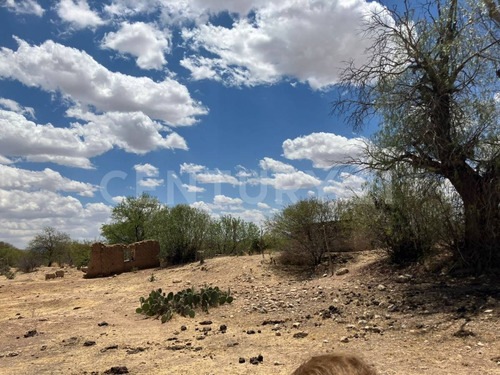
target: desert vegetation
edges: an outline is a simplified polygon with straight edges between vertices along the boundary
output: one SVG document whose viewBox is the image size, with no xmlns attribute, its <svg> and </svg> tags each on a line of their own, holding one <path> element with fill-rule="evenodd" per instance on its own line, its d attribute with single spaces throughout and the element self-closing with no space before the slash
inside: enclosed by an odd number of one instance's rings
<svg viewBox="0 0 500 375">
<path fill-rule="evenodd" d="M 193 287 L 183 290 L 176 293 L 172 292 L 163 292 L 161 288 L 157 290 L 153 290 L 147 298 L 141 297 L 140 302 L 141 306 L 136 309 L 136 313 L 152 316 L 161 317 L 161 322 L 164 323 L 172 319 L 175 312 L 184 317 L 188 316 L 194 319 L 195 315 L 195 308 L 200 307 L 204 312 L 208 312 L 209 307 L 214 307 L 234 301 L 229 289 L 223 292 L 219 287 L 206 286 L 197 291 Z"/>
<path fill-rule="evenodd" d="M 127 244 L 142 240 L 149 239 L 157 240 L 160 244 L 161 252 L 160 256 L 163 264 L 180 264 L 200 260 L 204 257 L 211 257 L 215 255 L 241 255 L 264 249 L 263 236 L 261 230 L 256 224 L 228 215 L 223 216 L 218 219 L 214 219 L 205 211 L 182 204 L 171 207 L 161 204 L 157 198 L 144 194 L 139 197 L 128 197 L 113 209 L 112 222 L 102 226 L 102 234 L 109 244 L 120 243 Z"/>
</svg>

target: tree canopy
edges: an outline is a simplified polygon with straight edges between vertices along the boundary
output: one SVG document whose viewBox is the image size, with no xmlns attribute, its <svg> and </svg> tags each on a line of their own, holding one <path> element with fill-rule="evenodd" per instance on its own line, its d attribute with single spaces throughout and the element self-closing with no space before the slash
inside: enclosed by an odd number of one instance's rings
<svg viewBox="0 0 500 375">
<path fill-rule="evenodd" d="M 102 235 L 110 244 L 123 243 L 128 244 L 145 240 L 146 238 L 146 226 L 156 212 L 161 209 L 161 205 L 157 198 L 151 196 L 144 192 L 140 197 L 127 197 L 119 204 L 113 208 L 111 219 L 111 223 L 102 225 L 101 230 Z"/>
<path fill-rule="evenodd" d="M 344 114 L 355 128 L 360 128 L 372 118 L 379 119 L 379 130 L 367 145 L 365 159 L 354 161 L 377 170 L 392 170 L 402 163 L 413 174 L 426 174 L 449 181 L 461 197 L 465 216 L 464 241 L 460 255 L 465 264 L 480 271 L 493 264 L 499 265 L 500 150 L 499 95 L 500 90 L 497 68 L 500 63 L 500 30 L 486 4 L 463 0 L 441 0 L 428 2 L 416 8 L 411 8 L 407 0 L 403 10 L 393 9 L 374 14 L 366 29 L 367 36 L 373 38 L 373 44 L 368 51 L 369 61 L 361 66 L 349 65 L 343 72 L 339 97 L 333 104 L 333 110 Z"/>
<path fill-rule="evenodd" d="M 42 232 L 36 235 L 30 242 L 28 246 L 28 250 L 33 253 L 40 254 L 49 267 L 56 261 L 60 264 L 63 262 L 71 240 L 69 235 L 66 233 L 58 231 L 52 227 L 45 227 Z"/>
</svg>

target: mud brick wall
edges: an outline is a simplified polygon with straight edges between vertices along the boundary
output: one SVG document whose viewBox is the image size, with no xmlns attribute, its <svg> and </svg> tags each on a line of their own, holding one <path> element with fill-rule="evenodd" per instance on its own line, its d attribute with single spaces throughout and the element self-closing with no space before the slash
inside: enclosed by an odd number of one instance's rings
<svg viewBox="0 0 500 375">
<path fill-rule="evenodd" d="M 100 243 L 94 243 L 91 247 L 90 261 L 88 267 L 85 277 L 90 278 L 92 277 L 107 276 L 124 272 L 128 272 L 134 269 L 154 268 L 159 266 L 159 259 L 160 247 L 157 241 L 148 240 L 135 243 L 128 245 L 119 244 L 113 245 L 107 245 Z M 126 254 L 129 259 L 125 259 Z"/>
</svg>

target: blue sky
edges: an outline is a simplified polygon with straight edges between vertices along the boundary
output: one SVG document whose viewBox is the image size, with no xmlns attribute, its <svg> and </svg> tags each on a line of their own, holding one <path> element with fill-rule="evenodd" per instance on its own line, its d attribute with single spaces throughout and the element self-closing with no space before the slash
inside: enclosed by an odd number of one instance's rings
<svg viewBox="0 0 500 375">
<path fill-rule="evenodd" d="M 53 226 L 79 239 L 99 237 L 99 227 L 108 220 L 111 210 L 123 197 L 148 192 L 169 205 L 184 203 L 206 210 L 216 217 L 227 213 L 258 223 L 288 203 L 307 196 L 345 197 L 360 193 L 365 177 L 345 169 L 332 168 L 332 164 L 359 155 L 362 139 L 375 130 L 370 126 L 361 134 L 355 134 L 343 119 L 329 115 L 340 69 L 350 58 L 361 64 L 370 39 L 361 35 L 362 21 L 372 12 L 384 9 L 380 3 L 361 0 L 153 0 L 141 1 L 123 0 L 93 1 L 82 0 L 34 1 L 0 0 L 0 7 L 0 197 L 0 239 L 22 247 L 45 226 Z"/>
</svg>

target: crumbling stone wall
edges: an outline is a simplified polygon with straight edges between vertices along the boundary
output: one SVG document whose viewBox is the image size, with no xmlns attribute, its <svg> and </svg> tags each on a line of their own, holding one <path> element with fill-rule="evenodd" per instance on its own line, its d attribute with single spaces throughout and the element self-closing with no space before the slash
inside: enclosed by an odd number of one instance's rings
<svg viewBox="0 0 500 375">
<path fill-rule="evenodd" d="M 91 249 L 90 260 L 85 277 L 89 278 L 93 277 L 106 276 L 130 271 L 135 268 L 140 269 L 159 267 L 159 259 L 160 247 L 157 241 L 148 240 L 135 243 L 128 245 L 119 244 L 113 245 L 107 245 L 100 243 L 96 243 L 92 244 Z M 128 259 L 124 259 L 127 254 Z"/>
</svg>

